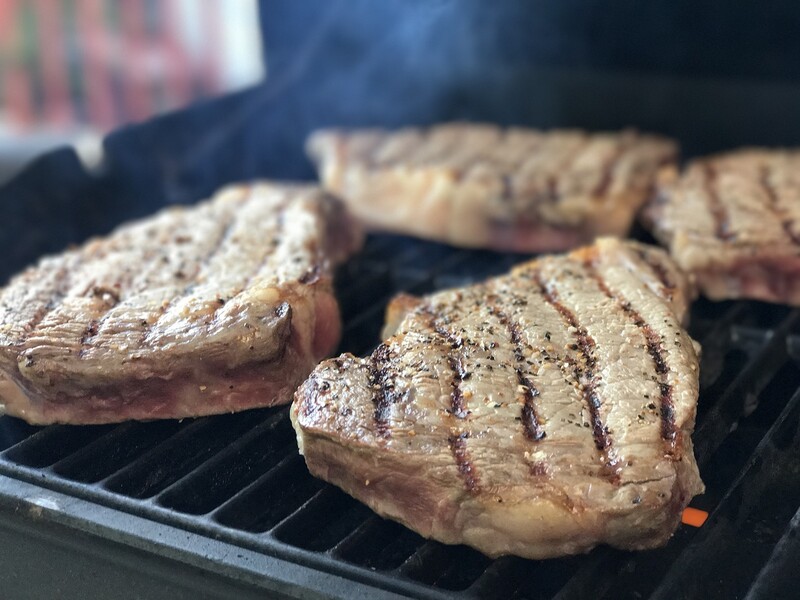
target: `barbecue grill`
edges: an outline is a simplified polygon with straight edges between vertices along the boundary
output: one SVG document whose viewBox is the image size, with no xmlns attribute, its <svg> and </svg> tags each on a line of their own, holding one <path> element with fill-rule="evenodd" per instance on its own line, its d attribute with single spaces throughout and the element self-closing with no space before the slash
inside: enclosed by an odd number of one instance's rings
<svg viewBox="0 0 800 600">
<path fill-rule="evenodd" d="M 690 334 L 703 345 L 700 400 L 694 441 L 707 492 L 691 504 L 711 514 L 702 528 L 682 525 L 663 549 L 634 553 L 601 547 L 586 555 L 538 562 L 509 557 L 492 560 L 469 548 L 443 546 L 382 518 L 336 488 L 310 477 L 298 452 L 286 407 L 196 419 L 115 425 L 33 427 L 11 417 L 0 417 L 0 586 L 8 598 L 105 597 L 125 598 L 314 597 L 369 598 L 404 596 L 419 598 L 796 598 L 800 552 L 800 310 L 754 302 L 698 302 L 692 308 Z M 410 73 L 394 70 L 390 91 L 371 96 L 375 74 L 384 72 L 395 47 L 411 40 L 389 40 L 362 70 L 347 66 L 385 32 L 338 3 L 263 2 L 270 77 L 265 85 L 115 132 L 104 141 L 103 163 L 85 166 L 70 148 L 44 155 L 0 191 L 1 280 L 41 255 L 172 203 L 197 201 L 224 183 L 258 177 L 311 178 L 313 173 L 300 148 L 308 131 L 327 124 L 422 123 L 458 118 L 549 126 L 617 127 L 630 124 L 680 137 L 689 155 L 746 143 L 799 143 L 800 123 L 787 118 L 800 102 L 800 86 L 764 81 L 720 81 L 663 74 L 607 73 L 526 62 L 512 70 L 486 68 L 497 56 L 478 58 L 456 91 L 433 66 L 422 67 L 448 94 L 427 91 L 398 105 L 399 93 L 416 85 Z M 337 286 L 345 324 L 341 350 L 363 355 L 376 345 L 387 300 L 397 292 L 425 293 L 502 273 L 527 256 L 462 250 L 400 236 L 371 235 L 363 251 L 338 271 Z M 489 10 L 486 2 L 440 3 L 431 20 L 455 19 L 455 27 L 465 24 L 460 11 L 498 26 L 514 19 L 524 2 Z M 398 3 L 385 3 L 384 17 L 413 23 L 424 51 L 428 22 L 419 23 L 420 3 L 412 3 L 407 20 Z M 444 45 L 457 62 L 458 44 Z M 751 114 L 766 115 L 756 124 Z"/>
</svg>

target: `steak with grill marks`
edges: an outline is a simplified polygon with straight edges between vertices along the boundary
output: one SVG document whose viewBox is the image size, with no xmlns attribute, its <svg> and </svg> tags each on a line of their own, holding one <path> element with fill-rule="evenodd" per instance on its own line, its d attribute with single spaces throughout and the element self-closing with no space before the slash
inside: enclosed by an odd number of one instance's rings
<svg viewBox="0 0 800 600">
<path fill-rule="evenodd" d="M 800 306 L 800 150 L 769 150 L 752 148 L 695 160 L 680 177 L 675 169 L 664 170 L 660 178 L 658 193 L 644 211 L 643 216 L 656 238 L 666 246 L 674 259 L 683 270 L 695 276 L 700 290 L 712 300 L 747 298 Z"/>
<path fill-rule="evenodd" d="M 664 544 L 674 531 L 690 498 L 703 491 L 691 445 L 698 393 L 698 360 L 694 343 L 682 327 L 692 289 L 662 250 L 635 243 L 603 239 L 568 255 L 542 258 L 516 267 L 510 274 L 465 288 L 440 292 L 424 298 L 401 296 L 389 306 L 385 341 L 366 359 L 347 354 L 322 362 L 296 393 L 291 415 L 300 447 L 311 473 L 344 489 L 382 515 L 399 521 L 422 535 L 449 544 L 467 544 L 491 556 L 513 554 L 535 559 L 587 551 L 601 542 L 625 549 L 646 549 Z"/>
<path fill-rule="evenodd" d="M 600 235 L 626 235 L 640 206 L 648 199 L 659 166 L 675 163 L 677 144 L 664 138 L 627 131 L 619 133 L 590 133 L 574 130 L 541 131 L 518 128 L 504 129 L 488 125 L 453 123 L 424 129 L 341 131 L 319 131 L 308 140 L 308 152 L 316 160 L 324 186 L 341 196 L 354 214 L 370 226 L 463 246 L 525 252 L 571 249 Z"/>
<path fill-rule="evenodd" d="M 168 209 L 149 219 L 120 227 L 110 235 L 44 260 L 13 279 L 0 293 L 0 399 L 7 413 L 34 423 L 101 423 L 135 419 L 177 418 L 227 412 L 290 402 L 294 391 L 319 360 L 333 350 L 341 333 L 338 307 L 332 292 L 331 267 L 356 249 L 361 239 L 338 202 L 312 186 L 261 184 L 229 188 L 210 201 L 193 207 Z"/>
</svg>

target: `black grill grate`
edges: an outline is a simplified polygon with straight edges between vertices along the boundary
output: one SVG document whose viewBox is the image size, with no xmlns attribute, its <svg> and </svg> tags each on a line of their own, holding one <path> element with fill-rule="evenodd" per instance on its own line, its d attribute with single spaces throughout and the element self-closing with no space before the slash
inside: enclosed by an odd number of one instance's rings
<svg viewBox="0 0 800 600">
<path fill-rule="evenodd" d="M 113 426 L 35 428 L 5 416 L 0 421 L 0 474 L 292 561 L 388 590 L 424 598 L 459 597 L 544 598 L 735 598 L 773 598 L 789 593 L 800 551 L 800 434 L 800 311 L 752 302 L 711 303 L 700 299 L 693 309 L 692 334 L 704 346 L 696 450 L 708 491 L 692 503 L 712 515 L 699 531 L 683 525 L 665 549 L 631 554 L 602 547 L 585 556 L 537 562 L 508 557 L 493 561 L 472 550 L 428 541 L 396 524 L 382 519 L 339 490 L 310 477 L 296 449 L 286 407 L 179 422 L 129 423 Z M 340 270 L 338 285 L 345 325 L 341 349 L 364 354 L 377 342 L 386 301 L 398 291 L 423 293 L 504 272 L 523 257 L 465 250 L 393 236 L 374 236 L 360 256 Z"/>
</svg>

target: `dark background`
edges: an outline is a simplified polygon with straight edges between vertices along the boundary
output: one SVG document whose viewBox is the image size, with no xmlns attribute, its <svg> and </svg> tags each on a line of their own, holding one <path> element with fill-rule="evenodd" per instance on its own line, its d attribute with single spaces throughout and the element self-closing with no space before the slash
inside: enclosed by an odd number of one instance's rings
<svg viewBox="0 0 800 600">
<path fill-rule="evenodd" d="M 398 125 L 460 119 L 549 127 L 572 126 L 600 129 L 632 126 L 676 136 L 689 156 L 747 144 L 800 145 L 800 4 L 791 0 L 736 2 L 554 0 L 261 0 L 261 19 L 267 68 L 267 81 L 256 87 L 113 132 L 106 140 L 104 161 L 98 170 L 88 173 L 68 148 L 43 156 L 0 191 L 4 220 L 0 228 L 0 281 L 43 252 L 57 250 L 132 217 L 146 215 L 166 203 L 196 202 L 227 182 L 261 177 L 309 179 L 314 173 L 301 148 L 309 131 L 326 125 Z"/>
</svg>

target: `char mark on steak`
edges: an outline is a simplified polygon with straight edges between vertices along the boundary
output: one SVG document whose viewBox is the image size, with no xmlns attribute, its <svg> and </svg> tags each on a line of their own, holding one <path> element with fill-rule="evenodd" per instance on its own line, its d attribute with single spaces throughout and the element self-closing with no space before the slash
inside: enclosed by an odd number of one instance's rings
<svg viewBox="0 0 800 600">
<path fill-rule="evenodd" d="M 628 317 L 635 326 L 640 329 L 649 354 L 652 358 L 655 374 L 658 379 L 660 396 L 661 435 L 666 444 L 668 453 L 674 454 L 678 448 L 676 427 L 672 395 L 673 387 L 669 380 L 670 370 L 663 350 L 661 337 L 633 306 L 620 294 L 611 290 L 598 271 L 592 258 L 586 258 L 583 263 L 584 267 L 600 289 L 608 298 L 613 300 Z"/>
<path fill-rule="evenodd" d="M 599 383 L 598 365 L 595 353 L 596 344 L 593 338 L 580 323 L 576 314 L 562 303 L 554 284 L 544 280 L 539 270 L 533 268 L 525 274 L 535 282 L 538 291 L 549 305 L 553 307 L 561 316 L 569 331 L 574 337 L 582 359 L 575 365 L 574 376 L 580 387 L 590 415 L 592 432 L 596 448 L 601 454 L 605 471 L 610 481 L 619 484 L 621 466 L 613 446 L 612 439 L 600 413 L 602 402 L 598 391 Z"/>
<path fill-rule="evenodd" d="M 783 211 L 779 208 L 779 199 L 778 194 L 771 182 L 772 170 L 770 164 L 764 164 L 761 168 L 759 182 L 762 187 L 767 200 L 767 205 L 769 209 L 773 214 L 775 219 L 779 221 L 787 237 L 796 245 L 800 245 L 800 235 L 794 232 L 792 228 L 793 222 L 791 218 L 787 218 Z"/>
<path fill-rule="evenodd" d="M 718 190 L 717 175 L 716 171 L 713 165 L 707 164 L 704 170 L 704 188 L 708 198 L 708 206 L 714 220 L 715 230 L 715 234 L 718 239 L 725 241 L 734 239 L 737 234 L 731 229 L 730 218 L 727 210 L 720 198 Z"/>
<path fill-rule="evenodd" d="M 524 352 L 522 336 L 522 327 L 519 322 L 512 321 L 508 314 L 496 305 L 496 296 L 490 296 L 489 312 L 494 316 L 507 328 L 511 342 L 514 346 L 514 357 L 517 363 L 515 370 L 518 383 L 523 388 L 523 399 L 520 416 L 526 437 L 533 441 L 538 441 L 544 438 L 546 434 L 535 404 L 536 399 L 539 395 L 539 391 L 526 372 L 526 360 Z"/>
</svg>

